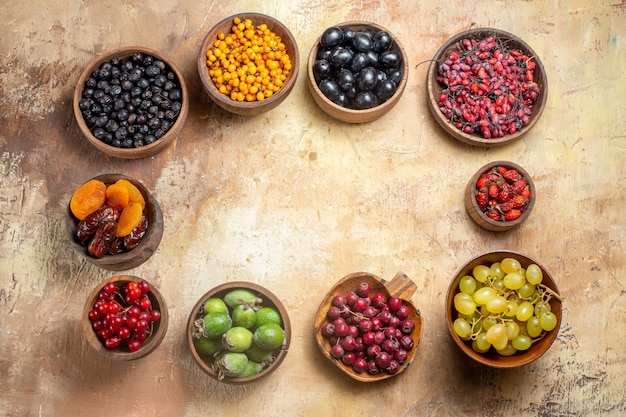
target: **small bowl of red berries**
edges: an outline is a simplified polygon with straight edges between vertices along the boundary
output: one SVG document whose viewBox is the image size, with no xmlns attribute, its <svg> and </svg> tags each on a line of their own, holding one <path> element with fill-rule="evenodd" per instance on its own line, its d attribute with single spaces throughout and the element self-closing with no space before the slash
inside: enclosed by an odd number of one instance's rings
<svg viewBox="0 0 626 417">
<path fill-rule="evenodd" d="M 168 326 L 168 312 L 166 302 L 157 288 L 146 280 L 135 276 L 127 275 L 122 275 L 109 278 L 97 285 L 92 291 L 88 297 L 83 310 L 83 330 L 88 343 L 100 354 L 108 358 L 118 360 L 133 360 L 141 358 L 153 352 L 161 343 L 166 333 Z"/>
<path fill-rule="evenodd" d="M 510 33 L 492 28 L 471 28 L 452 37 L 441 46 L 432 59 L 427 76 L 428 104 L 434 118 L 445 131 L 458 141 L 471 145 L 483 147 L 501 146 L 518 140 L 534 126 L 540 117 L 547 102 L 548 86 L 546 71 L 538 56 L 524 40 Z"/>
<path fill-rule="evenodd" d="M 400 271 L 394 278 L 388 281 L 369 273 L 357 272 L 345 276 L 331 288 L 322 301 L 315 316 L 314 327 L 315 338 L 320 352 L 343 373 L 360 382 L 378 382 L 398 375 L 408 368 L 415 357 L 422 331 L 422 321 L 420 312 L 411 301 L 411 296 L 416 290 L 416 284 Z"/>
<path fill-rule="evenodd" d="M 534 206 L 536 199 L 536 191 L 534 183 L 529 173 L 521 165 L 508 161 L 493 161 L 483 166 L 472 176 L 467 185 L 465 195 L 465 206 L 470 217 L 480 226 L 491 231 L 506 231 L 518 225 L 527 219 Z"/>
</svg>

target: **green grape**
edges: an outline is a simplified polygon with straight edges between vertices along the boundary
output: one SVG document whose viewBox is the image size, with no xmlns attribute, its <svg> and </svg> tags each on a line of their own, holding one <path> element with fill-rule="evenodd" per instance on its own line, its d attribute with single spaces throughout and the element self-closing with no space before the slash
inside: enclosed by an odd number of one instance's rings
<svg viewBox="0 0 626 417">
<path fill-rule="evenodd" d="M 491 276 L 497 279 L 501 279 L 503 278 L 505 274 L 503 270 L 502 269 L 501 264 L 500 262 L 496 262 L 492 264 L 490 268 L 490 272 Z"/>
<path fill-rule="evenodd" d="M 454 306 L 456 310 L 460 313 L 469 315 L 473 313 L 476 309 L 476 305 L 471 295 L 463 293 L 457 293 L 454 298 Z"/>
<path fill-rule="evenodd" d="M 504 348 L 498 349 L 497 350 L 498 353 L 502 356 L 511 356 L 516 353 L 517 350 L 513 346 L 511 341 L 508 341 Z"/>
<path fill-rule="evenodd" d="M 514 300 L 508 300 L 507 303 L 507 308 L 504 312 L 505 317 L 515 317 L 516 312 L 518 308 L 518 303 Z"/>
<path fill-rule="evenodd" d="M 504 290 L 505 287 L 504 282 L 502 279 L 498 278 L 499 279 L 495 279 L 492 285 L 495 289 L 500 290 Z"/>
<path fill-rule="evenodd" d="M 518 272 L 524 277 L 525 280 L 526 278 L 526 269 L 522 267 Z"/>
<path fill-rule="evenodd" d="M 527 268 L 526 274 L 526 278 L 529 283 L 533 285 L 536 285 L 542 282 L 543 277 L 543 273 L 541 269 L 538 265 L 534 264 L 530 264 Z"/>
<path fill-rule="evenodd" d="M 506 339 L 506 330 L 505 326 L 501 323 L 497 323 L 492 326 L 487 330 L 486 335 L 487 341 L 493 345 L 496 345 L 502 338 Z"/>
<path fill-rule="evenodd" d="M 487 341 L 486 332 L 482 332 L 477 335 L 477 336 L 473 343 L 480 351 L 484 352 L 488 351 L 491 346 L 491 344 Z"/>
<path fill-rule="evenodd" d="M 478 265 L 473 268 L 472 274 L 477 281 L 482 283 L 486 281 L 490 274 L 490 268 L 484 265 Z"/>
<path fill-rule="evenodd" d="M 549 303 L 542 300 L 543 301 L 538 302 L 535 306 L 534 314 L 539 317 L 543 314 L 551 311 L 551 306 Z"/>
<path fill-rule="evenodd" d="M 465 275 L 466 276 L 462 277 L 459 283 L 459 290 L 464 293 L 471 295 L 475 292 L 477 284 L 476 285 L 476 281 L 473 276 Z"/>
<path fill-rule="evenodd" d="M 550 331 L 554 329 L 556 327 L 557 323 L 557 318 L 555 314 L 551 312 L 547 312 L 543 314 L 539 317 L 541 328 L 546 331 Z"/>
<path fill-rule="evenodd" d="M 534 309 L 533 305 L 529 302 L 528 301 L 524 301 L 519 305 L 517 310 L 516 313 L 516 317 L 519 321 L 523 321 L 524 322 L 528 320 L 532 317 L 534 313 Z"/>
<path fill-rule="evenodd" d="M 477 339 L 476 339 L 472 341 L 472 348 L 475 352 L 480 353 L 486 353 L 489 349 L 491 345 L 489 344 L 486 349 L 480 347 L 477 341 Z"/>
<path fill-rule="evenodd" d="M 527 298 L 531 297 L 534 293 L 536 289 L 535 285 L 531 284 L 527 281 L 528 282 L 525 282 L 523 286 L 517 290 L 518 295 L 523 298 Z"/>
<path fill-rule="evenodd" d="M 518 272 L 510 272 L 512 273 L 507 273 L 503 279 L 503 282 L 506 287 L 513 290 L 518 290 L 524 285 L 525 281 L 524 277 Z"/>
<path fill-rule="evenodd" d="M 520 334 L 511 341 L 512 345 L 516 350 L 523 351 L 528 349 L 531 345 L 531 338 L 526 335 Z"/>
<path fill-rule="evenodd" d="M 456 334 L 463 339 L 468 339 L 471 333 L 471 326 L 468 321 L 462 318 L 458 318 L 454 321 L 453 325 L 453 329 Z"/>
<path fill-rule="evenodd" d="M 500 295 L 496 295 L 488 300 L 485 306 L 489 312 L 496 314 L 502 313 L 507 310 L 508 304 L 506 298 Z"/>
<path fill-rule="evenodd" d="M 527 321 L 526 326 L 527 331 L 528 335 L 532 338 L 535 338 L 539 336 L 543 330 L 540 324 L 540 320 L 538 316 L 533 316 Z"/>
<path fill-rule="evenodd" d="M 519 329 L 519 334 L 522 335 L 526 335 L 528 336 L 527 326 L 527 322 L 523 322 L 515 321 L 518 323 Z"/>
<path fill-rule="evenodd" d="M 486 304 L 488 300 L 496 296 L 498 291 L 490 287 L 483 287 L 475 291 L 473 295 L 473 299 L 476 304 L 481 305 Z"/>
<path fill-rule="evenodd" d="M 480 314 L 484 316 L 486 316 L 490 315 L 490 312 L 487 307 L 485 303 L 484 305 L 480 306 Z"/>
<path fill-rule="evenodd" d="M 496 317 L 494 316 L 488 316 L 484 318 L 482 322 L 482 328 L 486 331 L 493 326 L 499 323 Z"/>
<path fill-rule="evenodd" d="M 499 340 L 492 344 L 493 346 L 498 352 L 505 349 L 509 341 L 506 337 L 503 337 Z"/>
<path fill-rule="evenodd" d="M 501 263 L 502 270 L 503 270 L 505 274 L 509 274 L 513 272 L 517 272 L 521 269 L 521 265 L 519 261 L 517 259 L 508 257 L 502 260 Z"/>
<path fill-rule="evenodd" d="M 519 331 L 520 329 L 518 324 L 514 321 L 507 321 L 505 324 L 506 331 L 506 335 L 509 340 L 513 339 L 519 335 Z"/>
</svg>

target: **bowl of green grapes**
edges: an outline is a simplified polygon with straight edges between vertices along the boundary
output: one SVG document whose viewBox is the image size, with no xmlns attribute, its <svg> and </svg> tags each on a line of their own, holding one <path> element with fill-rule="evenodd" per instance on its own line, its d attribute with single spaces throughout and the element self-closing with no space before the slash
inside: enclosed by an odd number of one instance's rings
<svg viewBox="0 0 626 417">
<path fill-rule="evenodd" d="M 533 258 L 514 251 L 500 250 L 481 254 L 466 262 L 456 273 L 448 289 L 446 300 L 446 319 L 450 335 L 457 346 L 468 356 L 479 363 L 496 368 L 512 368 L 529 364 L 543 355 L 550 347 L 556 338 L 562 321 L 562 298 L 555 282 L 548 270 Z"/>
</svg>

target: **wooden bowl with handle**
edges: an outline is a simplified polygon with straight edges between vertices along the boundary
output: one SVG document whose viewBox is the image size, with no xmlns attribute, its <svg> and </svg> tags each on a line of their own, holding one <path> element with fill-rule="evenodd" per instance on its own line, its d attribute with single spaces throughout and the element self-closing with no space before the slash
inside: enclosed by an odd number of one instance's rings
<svg viewBox="0 0 626 417">
<path fill-rule="evenodd" d="M 407 369 L 414 359 L 422 332 L 422 320 L 420 312 L 413 304 L 410 299 L 416 290 L 416 284 L 401 271 L 389 281 L 372 274 L 364 272 L 357 272 L 348 275 L 340 280 L 330 289 L 322 301 L 316 313 L 314 323 L 314 336 L 320 352 L 343 373 L 360 382 L 375 382 L 384 380 L 398 375 Z M 335 358 L 331 353 L 331 341 L 322 333 L 322 328 L 327 320 L 327 315 L 336 295 L 346 296 L 357 289 L 363 281 L 371 287 L 370 294 L 380 292 L 390 297 L 399 297 L 402 301 L 402 305 L 407 306 L 409 310 L 408 318 L 415 326 L 410 336 L 413 340 L 413 348 L 408 350 L 406 359 L 394 373 L 383 371 L 373 374 L 366 371 L 357 373 L 352 367 L 343 363 L 341 359 Z"/>
</svg>

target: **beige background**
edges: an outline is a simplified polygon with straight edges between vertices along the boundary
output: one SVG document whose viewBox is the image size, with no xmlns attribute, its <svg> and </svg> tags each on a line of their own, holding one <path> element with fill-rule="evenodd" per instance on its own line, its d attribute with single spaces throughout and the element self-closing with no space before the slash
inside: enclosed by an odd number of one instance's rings
<svg viewBox="0 0 626 417">
<path fill-rule="evenodd" d="M 93 1 L 5 0 L 0 7 L 0 302 L 0 414 L 8 416 L 191 416 L 220 415 L 273 416 L 619 416 L 626 411 L 626 289 L 625 284 L 626 182 L 625 74 L 626 5 L 623 0 L 519 1 L 325 1 Z M 304 64 L 294 91 L 279 108 L 255 118 L 228 115 L 205 97 L 196 70 L 196 55 L 205 32 L 218 20 L 240 11 L 257 11 L 279 17 L 295 34 L 304 62 L 315 39 L 327 26 L 349 20 L 372 20 L 394 32 L 403 44 L 411 61 L 408 87 L 398 106 L 377 122 L 352 126 L 331 119 L 317 108 L 306 90 Z M 143 181 L 161 203 L 165 218 L 165 234 L 157 253 L 146 263 L 128 272 L 156 282 L 170 305 L 170 328 L 162 346 L 150 356 L 130 364 L 101 359 L 85 342 L 80 327 L 82 305 L 93 286 L 115 273 L 97 269 L 69 249 L 62 214 L 73 190 L 85 180 L 105 172 L 121 172 Z M 453 141 L 436 125 L 426 106 L 426 65 L 415 65 L 430 58 L 445 40 L 474 23 L 510 31 L 527 41 L 541 58 L 549 75 L 549 99 L 541 120 L 523 140 L 499 149 L 475 148 Z M 498 371 L 469 362 L 452 343 L 444 323 L 443 298 L 452 274 L 469 258 L 483 251 L 503 248 L 517 250 L 541 260 L 553 274 L 565 298 L 563 322 L 558 338 L 546 356 L 520 370 Z M 70 107 L 74 85 L 87 62 L 109 49 L 132 44 L 148 46 L 171 56 L 183 72 L 191 92 L 191 109 L 187 125 L 176 145 L 153 157 L 130 162 L 106 157 L 82 139 Z M 313 315 L 325 292 L 339 279 L 354 271 L 367 271 L 389 279 L 402 270 L 419 286 L 413 298 L 426 322 L 415 362 L 402 375 L 372 386 L 352 381 L 335 369 L 316 351 L 312 335 Z M 195 368 L 184 342 L 184 328 L 192 307 L 203 293 L 224 281 L 249 280 L 268 287 L 281 298 L 289 310 L 294 332 L 289 354 L 279 370 L 264 381 L 243 388 L 219 384 Z M 533 174 L 540 197 L 527 223 L 510 232 L 497 234 L 479 229 L 464 211 L 463 192 L 469 176 L 484 163 L 501 158 L 518 162 Z"/>
</svg>

